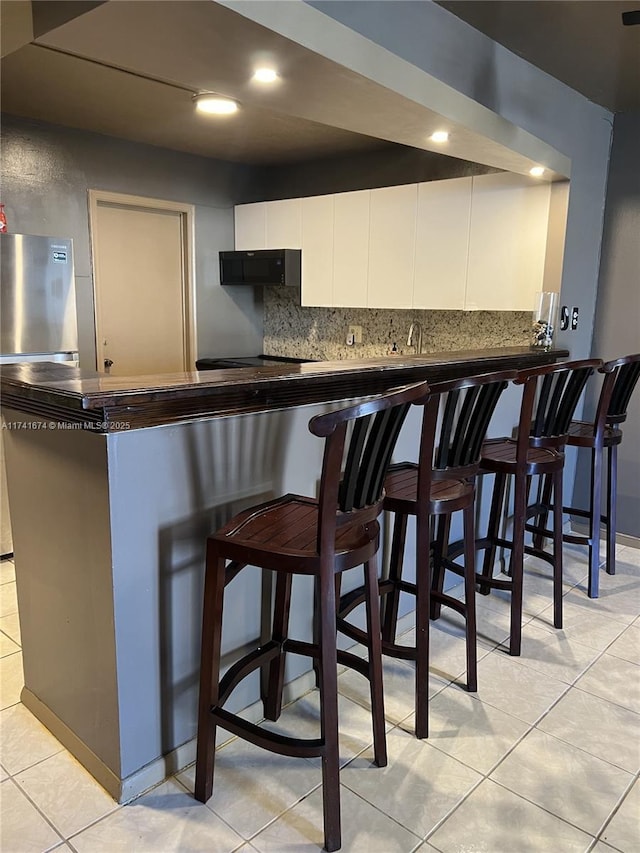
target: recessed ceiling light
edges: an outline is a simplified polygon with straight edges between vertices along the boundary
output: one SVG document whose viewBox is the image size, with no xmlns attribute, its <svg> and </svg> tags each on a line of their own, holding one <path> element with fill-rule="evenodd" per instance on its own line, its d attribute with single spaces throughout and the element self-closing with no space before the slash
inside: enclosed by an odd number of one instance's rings
<svg viewBox="0 0 640 853">
<path fill-rule="evenodd" d="M 278 78 L 278 73 L 274 69 L 266 67 L 262 67 L 255 70 L 253 77 L 256 81 L 264 83 L 270 83 L 275 82 Z"/>
<path fill-rule="evenodd" d="M 449 138 L 449 133 L 446 131 L 436 131 L 431 135 L 430 139 L 435 142 L 442 143 L 447 142 Z"/>
<path fill-rule="evenodd" d="M 543 175 L 545 171 L 545 168 L 541 166 L 533 166 L 529 171 L 530 175 L 534 176 L 535 177 L 539 177 Z"/>
<path fill-rule="evenodd" d="M 198 110 L 207 114 L 224 115 L 235 113 L 238 109 L 238 105 L 236 101 L 213 94 L 209 93 L 194 95 L 194 101 Z"/>
</svg>

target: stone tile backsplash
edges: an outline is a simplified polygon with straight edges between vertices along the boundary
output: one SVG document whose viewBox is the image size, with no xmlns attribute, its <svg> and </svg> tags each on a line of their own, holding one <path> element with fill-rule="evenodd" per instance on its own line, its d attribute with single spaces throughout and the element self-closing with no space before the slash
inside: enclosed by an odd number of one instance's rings
<svg viewBox="0 0 640 853">
<path fill-rule="evenodd" d="M 406 345 L 411 322 L 416 321 L 422 326 L 423 352 L 432 352 L 528 345 L 532 312 L 449 311 L 435 310 L 301 307 L 299 290 L 271 287 L 264 290 L 264 352 L 268 354 L 322 360 L 342 360 L 352 358 L 380 357 L 388 354 L 395 342 L 400 354 L 412 354 L 416 352 L 415 347 Z M 361 325 L 363 332 L 363 343 L 350 346 L 346 343 L 348 325 Z"/>
</svg>

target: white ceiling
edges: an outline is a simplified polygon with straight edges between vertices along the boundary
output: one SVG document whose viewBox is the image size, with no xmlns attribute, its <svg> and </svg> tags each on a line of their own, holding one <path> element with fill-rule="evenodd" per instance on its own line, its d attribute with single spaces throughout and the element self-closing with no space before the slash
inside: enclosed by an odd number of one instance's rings
<svg viewBox="0 0 640 853">
<path fill-rule="evenodd" d="M 426 137 L 441 125 L 441 117 L 422 104 L 347 68 L 212 0 L 132 0 L 104 2 L 72 2 L 12 0 L 2 3 L 2 110 L 9 113 L 209 157 L 255 164 L 275 164 L 337 156 L 403 145 L 424 150 L 441 150 Z M 459 125 L 447 154 L 524 173 L 535 162 Z M 213 91 L 239 99 L 241 111 L 233 117 L 214 119 L 195 113 L 192 102 L 194 92 Z M 252 69 L 258 61 L 276 62 L 282 78 L 272 89 L 251 82 Z"/>
</svg>

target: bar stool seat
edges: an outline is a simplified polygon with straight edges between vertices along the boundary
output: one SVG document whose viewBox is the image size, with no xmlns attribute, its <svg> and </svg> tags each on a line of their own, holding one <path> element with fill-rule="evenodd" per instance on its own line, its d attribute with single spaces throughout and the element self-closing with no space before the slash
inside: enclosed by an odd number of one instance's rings
<svg viewBox="0 0 640 853">
<path fill-rule="evenodd" d="M 504 438 L 488 439 L 482 446 L 482 462 L 483 468 L 490 465 L 492 470 L 511 474 L 517 461 L 518 448 L 516 439 Z M 525 462 L 525 471 L 528 476 L 536 474 L 551 473 L 564 463 L 564 454 L 555 448 L 531 447 L 528 452 Z"/>
<path fill-rule="evenodd" d="M 235 519 L 216 533 L 215 537 L 224 541 L 227 559 L 241 560 L 247 556 L 247 549 L 261 550 L 263 564 L 262 568 L 280 570 L 292 566 L 297 574 L 315 574 L 319 569 L 321 558 L 317 551 L 317 539 L 319 508 L 317 500 L 300 495 L 289 494 L 239 514 Z M 337 572 L 361 565 L 374 554 L 377 546 L 377 532 L 374 526 L 363 522 L 346 523 L 336 531 L 334 565 Z"/>
<path fill-rule="evenodd" d="M 570 425 L 568 443 L 575 446 L 591 447 L 594 442 L 594 422 L 572 421 Z M 611 446 L 622 443 L 622 431 L 605 425 L 603 433 L 603 436 L 607 446 Z"/>
<path fill-rule="evenodd" d="M 416 500 L 418 471 L 418 465 L 414 463 L 404 462 L 391 467 L 385 481 L 385 510 L 392 512 L 399 512 L 410 513 Z M 461 510 L 474 492 L 473 483 L 462 479 L 448 479 L 432 482 L 430 500 L 434 505 L 434 510 L 441 508 L 439 505 L 446 502 L 450 511 L 454 511 L 453 506 L 459 502 Z"/>
<path fill-rule="evenodd" d="M 195 797 L 205 803 L 213 793 L 216 730 L 218 726 L 264 749 L 283 755 L 305 758 L 321 756 L 325 848 L 331 852 L 341 847 L 337 687 L 337 662 L 352 667 L 370 681 L 375 764 L 385 766 L 387 759 L 386 751 L 376 559 L 384 478 L 399 431 L 411 402 L 424 398 L 428 385 L 422 383 L 385 394 L 350 407 L 312 418 L 309 431 L 325 440 L 318 498 L 289 494 L 241 513 L 207 539 Z M 224 707 L 233 690 L 249 675 L 260 668 L 268 678 L 263 702 L 266 719 L 277 720 L 281 712 L 286 653 L 296 653 L 313 659 L 320 695 L 320 737 L 303 739 L 279 734 L 244 719 Z M 247 565 L 276 571 L 271 639 L 239 658 L 220 679 L 224 589 Z M 336 583 L 342 572 L 363 564 L 367 620 L 365 635 L 367 659 L 336 649 Z M 310 641 L 289 637 L 289 617 L 293 575 L 313 576 L 315 585 L 314 608 L 309 614 Z"/>
</svg>

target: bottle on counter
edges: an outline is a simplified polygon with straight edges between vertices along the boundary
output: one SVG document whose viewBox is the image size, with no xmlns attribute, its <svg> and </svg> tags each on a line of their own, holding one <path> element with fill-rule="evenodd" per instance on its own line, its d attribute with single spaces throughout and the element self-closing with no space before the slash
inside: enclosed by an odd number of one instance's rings
<svg viewBox="0 0 640 853">
<path fill-rule="evenodd" d="M 0 203 L 0 233 L 6 233 L 8 229 L 7 228 L 7 224 L 6 215 L 4 209 L 4 204 Z"/>
<path fill-rule="evenodd" d="M 389 355 L 399 355 L 399 351 L 397 345 L 398 344 L 394 341 L 390 350 L 389 351 Z"/>
</svg>

